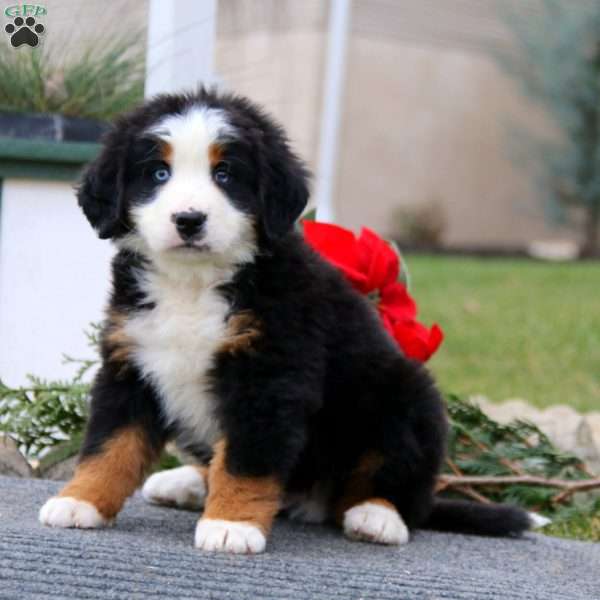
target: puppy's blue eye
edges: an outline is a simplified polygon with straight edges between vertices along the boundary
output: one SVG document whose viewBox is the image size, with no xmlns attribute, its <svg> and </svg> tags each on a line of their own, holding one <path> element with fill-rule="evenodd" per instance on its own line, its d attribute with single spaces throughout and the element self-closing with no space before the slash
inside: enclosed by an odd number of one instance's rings
<svg viewBox="0 0 600 600">
<path fill-rule="evenodd" d="M 164 183 L 169 180 L 171 175 L 169 169 L 163 167 L 155 170 L 152 174 L 154 181 L 158 183 Z"/>
<path fill-rule="evenodd" d="M 228 184 L 231 180 L 231 175 L 227 166 L 218 166 L 213 173 L 213 177 L 215 182 L 220 185 L 224 185 Z"/>
</svg>

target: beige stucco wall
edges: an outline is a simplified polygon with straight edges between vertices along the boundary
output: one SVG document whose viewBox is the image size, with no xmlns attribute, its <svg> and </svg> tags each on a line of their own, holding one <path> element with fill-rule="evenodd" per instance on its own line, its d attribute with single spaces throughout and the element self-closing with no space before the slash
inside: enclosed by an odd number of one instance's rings
<svg viewBox="0 0 600 600">
<path fill-rule="evenodd" d="M 219 36 L 216 52 L 217 71 L 224 87 L 249 97 L 262 105 L 285 126 L 296 150 L 314 169 L 317 151 L 322 85 L 322 62 L 324 38 L 321 34 L 306 30 L 276 34 L 266 31 L 252 32 L 234 37 Z"/>
<path fill-rule="evenodd" d="M 353 2 L 352 31 L 347 60 L 347 79 L 343 105 L 340 150 L 335 191 L 336 218 L 341 224 L 355 228 L 365 224 L 391 236 L 398 232 L 395 217 L 398 208 L 431 201 L 441 205 L 446 222 L 445 243 L 452 246 L 524 246 L 533 240 L 575 239 L 574 231 L 548 225 L 543 214 L 543 191 L 537 186 L 534 156 L 524 156 L 517 140 L 510 138 L 511 127 L 526 124 L 540 130 L 549 129 L 541 112 L 520 94 L 520 90 L 491 60 L 489 50 L 492 44 L 510 45 L 510 35 L 500 21 L 495 0 L 405 0 L 401 3 L 378 0 Z M 325 51 L 326 12 L 323 4 L 311 1 L 301 5 L 290 1 L 240 0 L 221 4 L 217 70 L 230 87 L 261 102 L 284 123 L 301 154 L 315 167 L 318 147 Z M 523 0 L 520 5 L 529 18 L 535 18 L 535 1 Z"/>
<path fill-rule="evenodd" d="M 392 235 L 397 229 L 392 217 L 396 207 L 434 201 L 443 207 L 447 223 L 446 243 L 450 245 L 480 245 L 519 246 L 533 239 L 560 239 L 572 236 L 572 232 L 549 227 L 543 218 L 541 191 L 536 185 L 533 160 L 517 162 L 518 142 L 510 137 L 511 128 L 522 122 L 543 129 L 544 120 L 540 112 L 523 98 L 516 87 L 485 54 L 421 44 L 374 40 L 355 36 L 351 43 L 336 197 L 339 221 L 350 226 L 368 225 Z"/>
</svg>

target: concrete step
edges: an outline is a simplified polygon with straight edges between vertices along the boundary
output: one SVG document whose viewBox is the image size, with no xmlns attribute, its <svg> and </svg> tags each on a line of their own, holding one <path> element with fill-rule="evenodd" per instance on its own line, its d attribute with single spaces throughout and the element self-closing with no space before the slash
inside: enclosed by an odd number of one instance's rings
<svg viewBox="0 0 600 600">
<path fill-rule="evenodd" d="M 138 495 L 129 501 L 113 528 L 95 531 L 50 529 L 38 524 L 37 513 L 44 500 L 59 489 L 60 483 L 39 480 L 0 477 L 0 599 L 23 600 L 34 598 L 113 599 L 185 598 L 204 599 L 260 600 L 269 598 L 303 600 L 357 599 L 456 599 L 591 600 L 600 598 L 600 544 L 565 541 L 530 533 L 521 539 L 491 539 L 417 531 L 410 544 L 400 547 L 385 547 L 348 541 L 334 528 L 277 522 L 265 554 L 256 556 L 208 555 L 192 548 L 196 513 L 146 505 Z"/>
</svg>

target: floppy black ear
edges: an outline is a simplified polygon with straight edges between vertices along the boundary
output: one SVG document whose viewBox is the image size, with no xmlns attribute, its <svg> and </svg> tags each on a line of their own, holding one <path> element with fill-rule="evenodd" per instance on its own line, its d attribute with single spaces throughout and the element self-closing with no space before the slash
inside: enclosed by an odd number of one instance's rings
<svg viewBox="0 0 600 600">
<path fill-rule="evenodd" d="M 104 146 L 99 156 L 86 167 L 77 190 L 78 203 L 88 220 L 101 239 L 116 238 L 125 233 L 128 229 L 125 222 L 124 199 L 124 176 L 126 156 L 126 149 L 117 136 L 117 132 L 113 131 L 105 139 Z"/>
<path fill-rule="evenodd" d="M 267 238 L 274 240 L 283 237 L 293 226 L 296 220 L 302 213 L 306 207 L 309 195 L 308 181 L 309 175 L 308 171 L 301 160 L 297 158 L 289 148 L 286 141 L 281 139 L 266 145 L 266 159 L 267 167 L 263 173 L 262 198 L 262 225 Z"/>
</svg>

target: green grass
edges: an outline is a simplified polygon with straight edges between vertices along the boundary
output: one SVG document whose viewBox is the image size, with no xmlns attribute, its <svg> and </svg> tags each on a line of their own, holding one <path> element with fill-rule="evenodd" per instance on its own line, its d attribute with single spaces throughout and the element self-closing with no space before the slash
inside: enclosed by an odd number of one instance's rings
<svg viewBox="0 0 600 600">
<path fill-rule="evenodd" d="M 550 536 L 583 541 L 596 542 L 600 542 L 600 519 L 594 518 L 591 520 L 584 518 L 574 523 L 562 523 L 558 526 L 549 526 L 540 532 Z"/>
<path fill-rule="evenodd" d="M 541 532 L 547 535 L 570 539 L 576 539 L 586 541 L 600 542 L 600 512 L 596 514 L 575 514 L 567 518 L 557 520 L 551 524 L 543 528 Z"/>
<path fill-rule="evenodd" d="M 526 260 L 482 259 L 429 256 L 408 256 L 412 293 L 418 302 L 421 320 L 428 324 L 438 321 L 446 335 L 445 343 L 429 364 L 444 391 L 462 395 L 483 394 L 496 401 L 520 397 L 541 408 L 563 402 L 581 411 L 600 410 L 600 263 L 551 264 Z"/>
</svg>

